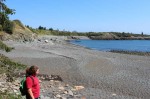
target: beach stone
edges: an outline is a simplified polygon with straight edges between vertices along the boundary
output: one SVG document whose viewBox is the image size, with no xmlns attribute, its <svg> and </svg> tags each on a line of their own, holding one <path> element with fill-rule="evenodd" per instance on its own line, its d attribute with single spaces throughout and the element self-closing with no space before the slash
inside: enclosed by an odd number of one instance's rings
<svg viewBox="0 0 150 99">
<path fill-rule="evenodd" d="M 84 89 L 84 86 L 74 86 L 76 90 L 79 90 Z"/>
<path fill-rule="evenodd" d="M 50 41 L 46 40 L 45 39 L 45 43 L 48 43 Z"/>
<path fill-rule="evenodd" d="M 65 84 L 65 87 L 68 87 L 69 85 L 70 84 Z"/>
<path fill-rule="evenodd" d="M 43 99 L 52 99 L 49 97 L 41 95 L 40 98 Z"/>
<path fill-rule="evenodd" d="M 50 84 L 53 85 L 54 84 L 54 80 L 50 80 Z"/>
<path fill-rule="evenodd" d="M 60 81 L 54 81 L 55 85 L 60 85 Z"/>
<path fill-rule="evenodd" d="M 20 95 L 20 92 L 16 92 L 16 95 Z"/>
<path fill-rule="evenodd" d="M 74 95 L 72 91 L 70 90 L 68 90 L 68 94 L 72 96 Z"/>
<path fill-rule="evenodd" d="M 86 99 L 86 97 L 84 96 L 82 96 L 81 99 Z"/>
<path fill-rule="evenodd" d="M 65 91 L 62 93 L 67 94 L 68 94 L 68 91 Z"/>
<path fill-rule="evenodd" d="M 68 99 L 65 97 L 61 97 L 61 99 Z"/>
<path fill-rule="evenodd" d="M 40 79 L 44 80 L 45 79 L 42 75 L 40 78 Z"/>
<path fill-rule="evenodd" d="M 17 82 L 12 83 L 16 86 L 17 86 L 21 85 Z"/>
<path fill-rule="evenodd" d="M 7 82 L 8 84 L 8 86 L 12 86 L 12 83 L 11 82 Z"/>
<path fill-rule="evenodd" d="M 3 85 L 0 81 L 0 87 L 3 86 Z"/>
<path fill-rule="evenodd" d="M 0 82 L 3 86 L 4 85 L 7 83 L 5 82 Z"/>
<path fill-rule="evenodd" d="M 60 87 L 57 88 L 61 90 L 62 90 L 66 89 L 62 86 Z"/>
<path fill-rule="evenodd" d="M 70 89 L 73 91 L 78 91 L 74 88 Z"/>
<path fill-rule="evenodd" d="M 18 90 L 20 88 L 18 87 L 14 87 L 12 88 Z"/>
<path fill-rule="evenodd" d="M 55 44 L 51 41 L 49 41 L 50 46 L 51 45 L 53 45 Z"/>
<path fill-rule="evenodd" d="M 12 90 L 16 93 L 19 91 L 16 90 Z"/>
<path fill-rule="evenodd" d="M 49 85 L 48 85 L 49 88 L 53 86 Z"/>
<path fill-rule="evenodd" d="M 40 81 L 39 79 L 39 83 L 42 83 L 41 79 Z"/>
<path fill-rule="evenodd" d="M 45 92 L 45 90 L 43 89 L 41 89 L 41 92 Z"/>
<path fill-rule="evenodd" d="M 5 92 L 7 89 L 8 88 L 1 88 L 1 92 Z"/>
<path fill-rule="evenodd" d="M 56 96 L 57 98 L 61 98 L 61 95 L 57 94 Z"/>
</svg>

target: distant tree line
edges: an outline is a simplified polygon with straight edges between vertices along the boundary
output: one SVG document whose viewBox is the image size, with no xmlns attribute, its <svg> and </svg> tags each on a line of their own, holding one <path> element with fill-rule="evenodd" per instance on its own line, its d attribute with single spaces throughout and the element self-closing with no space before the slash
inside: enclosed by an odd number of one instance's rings
<svg viewBox="0 0 150 99">
<path fill-rule="evenodd" d="M 118 37 L 130 37 L 134 36 L 135 37 L 140 37 L 138 36 L 142 37 L 146 37 L 150 35 L 144 35 L 143 31 L 141 34 L 128 33 L 124 32 L 83 32 L 71 31 L 73 32 L 69 31 L 64 31 L 66 30 L 61 31 L 58 29 L 54 30 L 56 29 L 51 28 L 47 28 L 43 26 L 40 25 L 37 29 L 36 27 L 36 29 L 31 27 L 28 25 L 25 26 L 34 32 L 38 34 L 45 34 L 50 35 L 65 36 L 89 36 L 87 37 L 94 36 L 102 36 L 106 33 L 109 33 L 114 35 Z"/>
<path fill-rule="evenodd" d="M 25 25 L 26 27 L 35 33 L 40 34 L 54 35 L 59 36 L 86 36 L 86 33 L 83 33 L 75 31 L 69 32 L 71 31 L 64 31 L 66 30 L 61 31 L 58 29 L 56 29 L 56 30 L 52 28 L 53 27 L 47 28 L 45 27 L 40 25 L 38 28 L 33 28 L 28 25 Z"/>
<path fill-rule="evenodd" d="M 150 35 L 145 35 L 144 34 L 142 31 L 141 34 L 135 34 L 131 33 L 119 32 L 87 32 L 86 35 L 89 36 L 101 36 L 105 33 L 110 33 L 116 35 L 118 37 L 130 37 L 134 36 L 135 37 L 140 37 L 138 36 L 144 37 L 145 36 L 145 37 Z"/>
</svg>

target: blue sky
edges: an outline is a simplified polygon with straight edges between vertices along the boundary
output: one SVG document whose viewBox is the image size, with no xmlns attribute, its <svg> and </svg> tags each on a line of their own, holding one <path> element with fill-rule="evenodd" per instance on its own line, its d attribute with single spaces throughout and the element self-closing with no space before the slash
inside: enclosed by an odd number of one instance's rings
<svg viewBox="0 0 150 99">
<path fill-rule="evenodd" d="M 6 4 L 11 8 L 15 9 L 17 14 L 10 16 L 11 21 L 12 20 L 17 19 L 21 20 L 23 24 L 31 26 L 35 28 L 36 28 L 41 25 L 45 27 L 50 28 L 69 31 L 88 32 L 126 32 L 139 33 L 143 32 L 146 34 L 150 34 L 150 0 L 6 0 Z"/>
</svg>

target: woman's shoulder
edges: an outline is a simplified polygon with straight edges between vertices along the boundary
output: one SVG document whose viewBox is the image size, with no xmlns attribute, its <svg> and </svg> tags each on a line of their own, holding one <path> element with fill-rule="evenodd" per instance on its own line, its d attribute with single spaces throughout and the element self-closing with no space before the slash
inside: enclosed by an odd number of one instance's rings
<svg viewBox="0 0 150 99">
<path fill-rule="evenodd" d="M 30 76 L 26 76 L 26 79 L 29 80 L 34 80 L 35 77 L 31 75 Z"/>
</svg>

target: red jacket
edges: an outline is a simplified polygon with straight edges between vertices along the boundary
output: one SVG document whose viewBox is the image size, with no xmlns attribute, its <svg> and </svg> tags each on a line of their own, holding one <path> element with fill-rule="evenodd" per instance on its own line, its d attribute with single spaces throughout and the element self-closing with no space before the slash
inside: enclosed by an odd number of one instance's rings
<svg viewBox="0 0 150 99">
<path fill-rule="evenodd" d="M 26 86 L 27 86 L 27 89 L 30 89 L 31 88 L 34 98 L 38 98 L 40 96 L 40 84 L 39 84 L 39 79 L 35 76 L 28 77 L 26 78 Z M 31 77 L 33 77 L 31 78 Z M 33 80 L 32 79 L 33 78 Z"/>
</svg>

